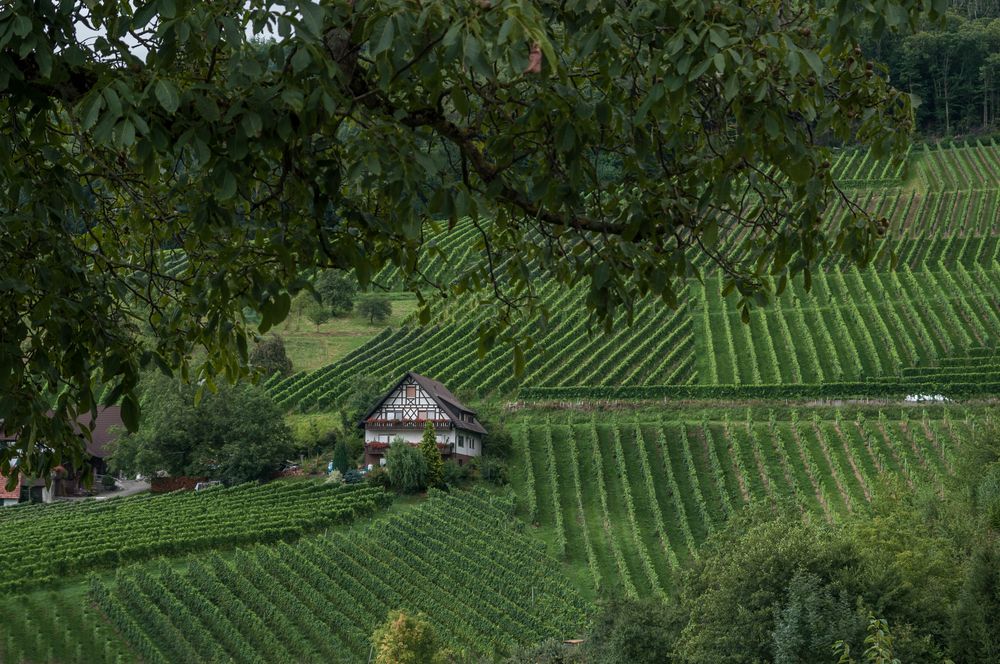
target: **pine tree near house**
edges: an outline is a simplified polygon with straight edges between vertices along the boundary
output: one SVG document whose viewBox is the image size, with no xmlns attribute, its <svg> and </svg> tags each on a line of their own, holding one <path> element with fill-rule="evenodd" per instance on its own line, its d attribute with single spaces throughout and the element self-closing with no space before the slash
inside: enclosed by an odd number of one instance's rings
<svg viewBox="0 0 1000 664">
<path fill-rule="evenodd" d="M 443 459 L 437 445 L 436 435 L 433 423 L 429 421 L 426 424 L 419 448 L 427 463 L 428 474 L 427 475 L 427 481 L 428 487 L 432 487 L 441 486 L 443 479 Z"/>
<path fill-rule="evenodd" d="M 334 468 L 344 474 L 349 468 L 348 454 L 345 442 L 342 440 L 338 440 L 333 453 L 333 462 Z"/>
</svg>

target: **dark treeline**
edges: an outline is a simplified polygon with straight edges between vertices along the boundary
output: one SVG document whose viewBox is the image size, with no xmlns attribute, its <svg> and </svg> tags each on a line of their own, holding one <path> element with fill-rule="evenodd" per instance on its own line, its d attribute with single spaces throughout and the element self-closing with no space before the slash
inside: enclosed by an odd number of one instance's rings
<svg viewBox="0 0 1000 664">
<path fill-rule="evenodd" d="M 944 24 L 927 25 L 913 35 L 886 34 L 879 39 L 869 39 L 864 46 L 869 55 L 886 64 L 895 85 L 916 95 L 920 99 L 915 111 L 918 131 L 929 137 L 995 132 L 1000 129 L 1000 0 L 953 0 L 951 13 Z"/>
</svg>

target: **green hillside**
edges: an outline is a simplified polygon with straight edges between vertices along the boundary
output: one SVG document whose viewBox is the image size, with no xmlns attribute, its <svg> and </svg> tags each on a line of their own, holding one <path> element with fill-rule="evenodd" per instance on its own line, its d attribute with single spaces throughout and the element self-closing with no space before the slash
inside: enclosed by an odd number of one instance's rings
<svg viewBox="0 0 1000 664">
<path fill-rule="evenodd" d="M 214 554 L 196 559 L 183 572 L 166 565 L 122 569 L 110 584 L 94 580 L 91 594 L 112 623 L 148 664 L 175 662 L 364 662 L 368 654 L 370 634 L 392 609 L 424 612 L 451 646 L 468 654 L 493 655 L 552 637 L 566 638 L 580 635 L 588 620 L 589 604 L 559 575 L 557 562 L 545 555 L 539 543 L 517 532 L 511 517 L 512 497 L 478 492 L 434 495 L 418 507 L 349 536 L 335 535 L 238 551 L 230 561 Z"/>
<path fill-rule="evenodd" d="M 0 510 L 0 528 L 5 542 L 28 542 L 46 552 L 44 556 L 27 556 L 20 547 L 5 547 L 0 555 L 0 591 L 6 592 L 55 583 L 60 579 L 164 555 L 181 555 L 200 550 L 226 548 L 241 544 L 291 539 L 335 524 L 351 522 L 360 515 L 371 515 L 392 500 L 381 488 L 364 486 L 340 486 L 309 480 L 259 485 L 255 483 L 213 488 L 199 492 L 177 492 L 161 495 L 148 494 L 100 501 L 26 505 Z"/>
<path fill-rule="evenodd" d="M 267 385 L 281 406 L 304 412 L 334 408 L 349 395 L 356 375 L 374 375 L 387 384 L 407 369 L 433 376 L 469 398 L 498 396 L 537 399 L 584 398 L 898 396 L 912 393 L 989 394 L 1000 392 L 996 349 L 1000 341 L 1000 147 L 976 141 L 967 144 L 914 148 L 907 167 L 890 173 L 867 153 L 844 151 L 833 167 L 856 203 L 890 220 L 885 245 L 895 253 L 899 267 L 891 269 L 889 252 L 871 270 L 831 263 L 814 273 L 810 291 L 797 281 L 769 303 L 751 310 L 746 326 L 731 299 L 720 295 L 721 277 L 702 263 L 706 274 L 689 280 L 676 311 L 648 299 L 635 303 L 631 326 L 623 315 L 610 334 L 595 330 L 583 312 L 584 288 L 568 291 L 540 282 L 539 293 L 553 315 L 526 323 L 537 343 L 528 351 L 525 373 L 514 377 L 512 352 L 501 345 L 479 356 L 477 333 L 479 318 L 473 306 L 449 305 L 436 324 L 426 327 L 405 324 L 386 329 L 336 362 Z M 481 250 L 474 225 L 462 222 L 452 229 L 438 228 L 433 245 L 447 260 L 436 261 L 428 279 L 445 281 L 462 270 L 468 257 Z M 748 231 L 734 229 L 720 234 L 719 251 L 737 251 Z M 395 271 L 385 270 L 378 278 L 384 284 L 399 283 Z M 835 218 L 844 214 L 843 208 L 830 211 Z"/>
<path fill-rule="evenodd" d="M 512 426 L 519 460 L 512 473 L 522 518 L 536 525 L 551 554 L 566 563 L 568 573 L 589 596 L 618 592 L 633 596 L 670 596 L 679 572 L 698 556 L 700 544 L 733 513 L 751 501 L 788 505 L 804 514 L 836 522 L 864 510 L 889 474 L 899 477 L 910 487 L 931 486 L 940 490 L 946 477 L 954 473 L 954 452 L 969 435 L 973 421 L 965 411 L 784 411 L 748 410 L 719 414 L 690 409 L 595 415 L 537 412 L 516 417 Z"/>
</svg>

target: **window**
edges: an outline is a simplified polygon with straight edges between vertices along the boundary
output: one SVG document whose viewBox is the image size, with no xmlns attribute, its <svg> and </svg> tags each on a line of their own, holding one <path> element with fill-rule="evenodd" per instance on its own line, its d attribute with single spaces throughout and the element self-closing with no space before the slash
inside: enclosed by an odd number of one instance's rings
<svg viewBox="0 0 1000 664">
<path fill-rule="evenodd" d="M 475 446 L 476 440 L 474 437 L 470 437 L 469 440 L 469 445 L 470 449 L 475 449 Z"/>
<path fill-rule="evenodd" d="M 416 385 L 406 385 L 405 390 L 406 398 L 411 399 L 416 398 Z"/>
<path fill-rule="evenodd" d="M 420 420 L 424 420 L 431 419 L 429 411 L 425 410 L 422 410 L 418 411 L 418 419 Z"/>
<path fill-rule="evenodd" d="M 458 447 L 460 448 L 464 448 L 465 446 L 464 441 L 465 443 L 465 437 L 461 435 L 457 435 Z"/>
</svg>

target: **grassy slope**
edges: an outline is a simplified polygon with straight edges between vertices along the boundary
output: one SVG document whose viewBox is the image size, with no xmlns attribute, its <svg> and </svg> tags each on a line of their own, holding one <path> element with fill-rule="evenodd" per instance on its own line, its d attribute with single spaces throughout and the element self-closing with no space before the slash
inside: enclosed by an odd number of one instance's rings
<svg viewBox="0 0 1000 664">
<path fill-rule="evenodd" d="M 393 293 L 388 296 L 392 305 L 392 317 L 384 324 L 372 324 L 355 314 L 333 319 L 319 326 L 314 325 L 303 315 L 293 310 L 286 321 L 275 328 L 275 332 L 283 337 L 288 355 L 293 364 L 293 371 L 309 371 L 331 363 L 363 344 L 379 333 L 385 327 L 397 327 L 416 310 L 416 298 L 409 293 Z"/>
</svg>

